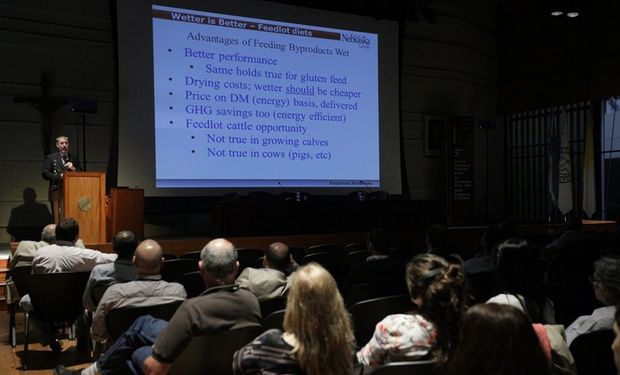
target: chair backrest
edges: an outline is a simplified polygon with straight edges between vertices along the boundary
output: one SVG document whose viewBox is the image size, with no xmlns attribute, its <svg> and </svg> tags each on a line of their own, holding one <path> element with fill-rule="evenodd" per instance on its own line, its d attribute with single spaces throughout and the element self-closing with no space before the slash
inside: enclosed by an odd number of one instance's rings
<svg viewBox="0 0 620 375">
<path fill-rule="evenodd" d="M 262 249 L 254 248 L 238 248 L 237 250 L 238 256 L 241 256 L 249 258 L 253 260 L 257 259 L 263 256 L 264 256 L 264 252 Z"/>
<path fill-rule="evenodd" d="M 414 361 L 394 362 L 380 366 L 373 370 L 373 374 L 378 375 L 411 375 L 409 374 L 418 375 L 433 375 L 438 373 L 437 366 L 435 363 L 429 360 L 424 360 L 422 361 Z"/>
<path fill-rule="evenodd" d="M 393 278 L 389 279 L 380 279 L 367 283 L 354 284 L 344 291 L 345 295 L 345 299 L 347 306 L 351 306 L 358 302 L 372 299 L 382 297 L 407 294 L 408 293 L 406 283 L 402 278 Z"/>
<path fill-rule="evenodd" d="M 296 263 L 301 263 L 302 260 L 305 253 L 305 248 L 300 246 L 289 246 L 289 251 Z"/>
<path fill-rule="evenodd" d="M 388 315 L 400 313 L 406 313 L 410 311 L 415 307 L 408 295 L 398 295 L 394 296 L 382 297 L 359 302 L 349 308 L 352 317 L 356 341 L 359 346 L 365 345 L 373 335 L 376 324 Z"/>
<path fill-rule="evenodd" d="M 185 289 L 187 294 L 187 298 L 192 298 L 197 296 L 201 294 L 206 288 L 205 284 L 200 271 L 196 271 L 188 273 L 179 276 L 178 281 Z"/>
<path fill-rule="evenodd" d="M 360 242 L 356 242 L 354 243 L 350 243 L 344 246 L 343 249 L 343 253 L 347 254 L 354 251 L 367 251 L 367 244 L 365 243 Z"/>
<path fill-rule="evenodd" d="M 590 332 L 579 336 L 572 342 L 569 348 L 574 358 L 577 369 L 579 374 L 616 375 L 613 353 L 610 348 L 615 336 L 613 330 L 600 330 L 598 331 Z"/>
<path fill-rule="evenodd" d="M 259 302 L 262 317 L 265 317 L 275 311 L 285 309 L 287 302 L 287 296 L 283 296 L 279 297 L 273 298 Z"/>
<path fill-rule="evenodd" d="M 305 254 L 307 255 L 316 253 L 329 252 L 342 252 L 342 248 L 340 245 L 330 244 L 317 244 L 319 245 L 314 245 L 307 248 L 306 247 Z"/>
<path fill-rule="evenodd" d="M 176 259 L 178 258 L 176 254 L 170 253 L 163 253 L 162 255 L 165 261 L 166 260 L 171 260 Z"/>
<path fill-rule="evenodd" d="M 91 299 L 95 307 L 98 305 L 101 299 L 110 285 L 97 285 L 92 288 L 91 293 Z"/>
<path fill-rule="evenodd" d="M 186 259 L 173 259 L 164 261 L 161 271 L 162 279 L 169 282 L 176 282 L 179 277 L 180 276 L 186 273 L 198 271 L 198 262 L 194 260 Z"/>
<path fill-rule="evenodd" d="M 169 374 L 173 375 L 178 374 L 188 375 L 205 373 L 223 375 L 233 374 L 232 363 L 234 353 L 239 349 L 250 342 L 264 330 L 261 325 L 256 325 L 215 333 L 211 333 L 193 337 L 190 343 L 185 349 L 176 359 L 170 369 Z"/>
<path fill-rule="evenodd" d="M 284 317 L 286 310 L 281 308 L 281 310 L 277 310 L 262 318 L 262 323 L 265 330 L 272 329 L 278 329 L 283 330 L 283 323 Z"/>
<path fill-rule="evenodd" d="M 62 272 L 58 273 L 30 274 L 30 297 L 38 320 L 46 322 L 59 323 L 73 322 L 83 313 L 82 298 L 90 272 Z"/>
<path fill-rule="evenodd" d="M 344 253 L 341 251 L 331 251 L 327 252 L 323 252 L 307 254 L 302 260 L 302 264 L 307 264 L 311 262 L 316 262 L 325 268 L 332 276 L 336 281 L 340 289 L 350 269 L 349 265 L 346 263 Z"/>
<path fill-rule="evenodd" d="M 32 271 L 32 266 L 24 266 L 22 267 L 18 267 L 14 268 L 11 272 L 11 277 L 18 291 L 20 296 L 25 296 L 23 295 L 29 294 L 30 288 L 30 278 Z"/>
<path fill-rule="evenodd" d="M 340 251 L 329 251 L 327 252 L 318 252 L 308 253 L 304 256 L 302 260 L 302 264 L 307 264 L 311 262 L 316 262 L 322 265 L 334 263 L 345 263 L 345 258 L 344 254 Z"/>
<path fill-rule="evenodd" d="M 201 251 L 190 251 L 192 252 L 187 252 L 179 256 L 178 259 L 188 259 L 196 261 L 200 261 L 200 257 Z"/>
<path fill-rule="evenodd" d="M 356 264 L 359 263 L 365 262 L 368 256 L 367 250 L 356 250 L 358 251 L 353 251 L 346 253 L 345 258 L 346 263 L 351 267 Z"/>
<path fill-rule="evenodd" d="M 150 306 L 138 307 L 130 307 L 111 310 L 106 316 L 106 325 L 108 333 L 113 342 L 126 331 L 139 316 L 150 315 L 158 319 L 169 320 L 174 314 L 179 306 L 181 305 L 182 301 L 178 301 L 170 303 Z"/>
</svg>

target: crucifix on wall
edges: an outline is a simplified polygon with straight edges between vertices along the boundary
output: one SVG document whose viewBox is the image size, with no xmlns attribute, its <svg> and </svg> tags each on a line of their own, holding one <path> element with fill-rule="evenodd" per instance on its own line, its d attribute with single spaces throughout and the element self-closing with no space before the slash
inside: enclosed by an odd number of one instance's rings
<svg viewBox="0 0 620 375">
<path fill-rule="evenodd" d="M 41 96 L 18 96 L 14 97 L 14 103 L 27 103 L 31 105 L 40 112 L 42 119 L 42 135 L 43 156 L 51 152 L 51 137 L 53 129 L 52 117 L 54 112 L 59 108 L 68 103 L 68 98 L 64 97 L 52 97 L 49 91 L 50 87 L 46 73 L 42 73 L 40 82 L 41 90 Z"/>
</svg>

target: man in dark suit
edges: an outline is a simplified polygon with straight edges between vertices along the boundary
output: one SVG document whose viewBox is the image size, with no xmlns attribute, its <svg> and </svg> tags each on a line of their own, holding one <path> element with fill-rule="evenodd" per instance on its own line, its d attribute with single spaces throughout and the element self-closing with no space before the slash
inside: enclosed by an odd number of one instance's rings
<svg viewBox="0 0 620 375">
<path fill-rule="evenodd" d="M 51 203 L 54 218 L 59 219 L 58 214 L 54 206 L 54 194 L 61 187 L 65 170 L 66 171 L 79 171 L 82 169 L 78 160 L 69 153 L 69 138 L 66 136 L 58 136 L 56 139 L 56 144 L 57 152 L 46 155 L 42 170 L 42 177 L 45 179 L 50 181 L 49 188 L 49 199 Z"/>
</svg>

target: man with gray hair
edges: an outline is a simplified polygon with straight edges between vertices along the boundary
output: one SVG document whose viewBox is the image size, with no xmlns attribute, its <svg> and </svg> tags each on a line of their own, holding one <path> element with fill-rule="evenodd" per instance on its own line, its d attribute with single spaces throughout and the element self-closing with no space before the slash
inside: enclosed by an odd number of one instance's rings
<svg viewBox="0 0 620 375">
<path fill-rule="evenodd" d="M 215 333 L 253 326 L 260 326 L 261 316 L 258 301 L 252 293 L 234 284 L 239 265 L 237 258 L 237 252 L 233 244 L 225 239 L 219 238 L 211 241 L 202 249 L 199 267 L 203 280 L 207 288 L 200 296 L 186 300 L 178 309 L 169 323 L 149 316 L 140 317 L 133 324 L 106 352 L 94 365 L 81 372 L 83 375 L 100 373 L 127 373 L 140 368 L 145 374 L 166 374 L 176 358 L 189 344 L 193 336 Z M 55 374 L 72 373 L 60 366 L 56 369 Z"/>
<path fill-rule="evenodd" d="M 32 261 L 38 249 L 55 243 L 55 232 L 56 224 L 48 224 L 43 229 L 41 233 L 41 241 L 34 241 L 26 240 L 20 241 L 16 250 L 12 257 L 9 267 L 10 271 L 17 267 L 28 266 L 32 266 Z"/>
<path fill-rule="evenodd" d="M 578 336 L 591 332 L 601 330 L 611 330 L 613 325 L 616 306 L 620 301 L 620 259 L 613 257 L 603 257 L 594 262 L 594 274 L 589 279 L 592 284 L 594 293 L 597 300 L 603 303 L 604 307 L 598 308 L 593 311 L 591 315 L 579 316 L 566 330 L 566 341 L 569 346 Z"/>
</svg>

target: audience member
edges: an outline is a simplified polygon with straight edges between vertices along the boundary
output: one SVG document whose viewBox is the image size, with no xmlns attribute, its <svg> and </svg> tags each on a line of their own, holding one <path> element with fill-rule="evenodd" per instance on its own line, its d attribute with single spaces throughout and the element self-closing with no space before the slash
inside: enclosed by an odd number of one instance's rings
<svg viewBox="0 0 620 375">
<path fill-rule="evenodd" d="M 491 303 L 509 304 L 524 311 L 534 323 L 555 324 L 553 305 L 545 296 L 543 286 L 544 268 L 540 262 L 538 249 L 530 247 L 526 239 L 508 239 L 498 245 L 495 256 L 497 270 L 496 275 L 497 288 L 498 294 L 487 301 Z"/>
<path fill-rule="evenodd" d="M 43 229 L 41 233 L 41 240 L 39 241 L 24 240 L 19 242 L 18 246 L 15 252 L 12 256 L 9 265 L 9 270 L 12 271 L 16 268 L 21 267 L 31 267 L 33 259 L 38 249 L 49 245 L 55 243 L 55 224 L 48 224 Z M 21 297 L 15 285 L 12 277 L 6 281 L 6 297 L 7 304 L 18 303 Z"/>
<path fill-rule="evenodd" d="M 454 374 L 473 375 L 546 375 L 551 374 L 550 361 L 527 317 L 518 309 L 511 306 L 492 303 L 477 305 L 468 310 L 463 318 L 458 343 L 452 360 L 447 364 L 445 372 L 450 375 Z"/>
<path fill-rule="evenodd" d="M 433 224 L 427 231 L 425 240 L 427 248 L 427 252 L 442 257 L 450 263 L 463 265 L 464 261 L 460 254 L 451 251 L 449 247 L 448 234 L 447 228 L 441 224 Z"/>
<path fill-rule="evenodd" d="M 108 286 L 114 283 L 119 283 L 135 280 L 138 275 L 136 268 L 132 262 L 138 241 L 137 237 L 132 231 L 120 231 L 114 237 L 112 243 L 113 250 L 118 256 L 114 263 L 103 264 L 95 266 L 92 270 L 83 295 L 83 307 L 90 311 L 94 311 L 97 307 L 94 303 L 92 297 L 93 288 L 97 286 Z"/>
<path fill-rule="evenodd" d="M 37 251 L 32 264 L 32 273 L 80 272 L 89 272 L 96 264 L 112 263 L 116 258 L 117 254 L 106 254 L 98 251 L 80 248 L 75 245 L 79 235 L 79 224 L 74 218 L 67 218 L 62 220 L 56 225 L 55 232 L 56 240 L 54 244 L 41 248 Z M 60 343 L 55 337 L 55 327 L 48 325 L 39 324 L 29 295 L 21 297 L 20 303 L 20 307 L 25 311 L 31 312 L 34 318 L 34 323 L 43 333 L 42 345 L 50 345 L 53 351 L 60 351 L 61 347 Z"/>
<path fill-rule="evenodd" d="M 290 283 L 290 275 L 296 265 L 292 257 L 286 244 L 280 242 L 276 242 L 269 245 L 265 251 L 263 262 L 263 268 L 245 268 L 235 282 L 241 287 L 250 290 L 257 298 L 259 302 L 278 297 L 285 296 L 288 291 Z"/>
<path fill-rule="evenodd" d="M 574 339 L 581 335 L 598 330 L 611 329 L 614 321 L 614 316 L 616 312 L 616 304 L 620 303 L 620 258 L 603 257 L 594 263 L 594 273 L 591 280 L 595 296 L 604 306 L 594 310 L 591 315 L 581 316 L 574 321 L 571 325 L 567 327 L 566 332 L 568 345 L 570 345 Z"/>
<path fill-rule="evenodd" d="M 37 251 L 32 263 L 33 273 L 74 272 L 90 272 L 95 265 L 114 262 L 117 258 L 117 254 L 108 254 L 93 250 L 80 248 L 75 245 L 79 235 L 79 223 L 73 218 L 67 218 L 60 221 L 55 228 L 56 240 L 54 244 L 41 248 Z"/>
<path fill-rule="evenodd" d="M 207 289 L 199 296 L 185 301 L 173 316 L 169 323 L 149 316 L 140 317 L 133 324 L 96 362 L 80 373 L 84 375 L 103 373 L 127 373 L 166 374 L 176 358 L 190 342 L 193 336 L 219 332 L 260 324 L 261 318 L 258 301 L 252 293 L 234 284 L 239 265 L 234 245 L 225 239 L 219 238 L 211 241 L 202 249 L 199 268 Z M 66 370 L 62 365 L 55 369 L 57 374 L 67 374 L 73 372 Z"/>
<path fill-rule="evenodd" d="M 433 254 L 421 254 L 413 257 L 407 266 L 406 279 L 411 300 L 417 305 L 417 310 L 408 314 L 399 314 L 389 315 L 377 324 L 373 337 L 357 354 L 357 359 L 365 366 L 372 368 L 388 362 L 424 359 L 429 358 L 441 363 L 448 358 L 457 338 L 462 314 L 466 311 L 467 294 L 464 275 L 461 265 L 450 264 L 444 259 Z"/>
<path fill-rule="evenodd" d="M 467 274 L 472 274 L 482 272 L 495 272 L 495 262 L 492 255 L 495 248 L 500 241 L 502 235 L 500 229 L 494 225 L 490 225 L 483 234 L 480 241 L 480 246 L 471 259 L 466 260 L 464 263 L 464 269 Z"/>
<path fill-rule="evenodd" d="M 15 252 L 12 257 L 10 262 L 9 269 L 12 270 L 17 267 L 26 266 L 32 266 L 32 261 L 38 249 L 49 246 L 55 242 L 55 232 L 56 224 L 48 224 L 42 229 L 40 241 L 34 241 L 26 240 L 20 241 Z"/>
<path fill-rule="evenodd" d="M 345 280 L 342 292 L 346 295 L 352 285 L 366 283 L 374 282 L 378 280 L 393 279 L 403 280 L 404 276 L 404 261 L 397 256 L 388 256 L 392 241 L 390 229 L 384 228 L 375 228 L 369 233 L 367 243 L 369 255 L 364 262 L 355 264 L 349 271 Z"/>
<path fill-rule="evenodd" d="M 109 311 L 127 307 L 137 307 L 152 306 L 186 300 L 186 292 L 182 285 L 177 283 L 169 283 L 161 279 L 160 270 L 164 261 L 160 245 L 155 240 L 145 240 L 139 244 L 133 257 L 133 263 L 137 269 L 138 279 L 124 283 L 111 285 L 104 294 L 94 313 L 91 329 L 91 337 L 99 343 L 107 340 L 106 317 Z"/>
<path fill-rule="evenodd" d="M 277 329 L 268 330 L 236 353 L 233 362 L 234 374 L 260 373 L 297 374 L 305 373 L 310 375 L 329 374 L 347 374 L 352 368 L 352 352 L 354 340 L 350 320 L 334 279 L 324 268 L 315 263 L 311 263 L 294 272 L 288 299 L 284 322 L 284 332 Z"/>
<path fill-rule="evenodd" d="M 42 229 L 40 241 L 36 241 L 26 240 L 20 241 L 15 252 L 12 256 L 9 267 L 10 271 L 17 267 L 25 266 L 29 267 L 32 266 L 32 261 L 38 249 L 54 244 L 56 240 L 56 233 L 55 235 L 56 224 L 48 224 Z M 77 239 L 75 246 L 81 248 L 85 247 L 81 239 Z"/>
<path fill-rule="evenodd" d="M 620 309 L 616 308 L 615 319 L 613 325 L 613 330 L 615 334 L 615 338 L 612 344 L 611 348 L 613 352 L 614 356 L 614 360 L 617 371 L 617 375 L 620 375 Z"/>
</svg>

